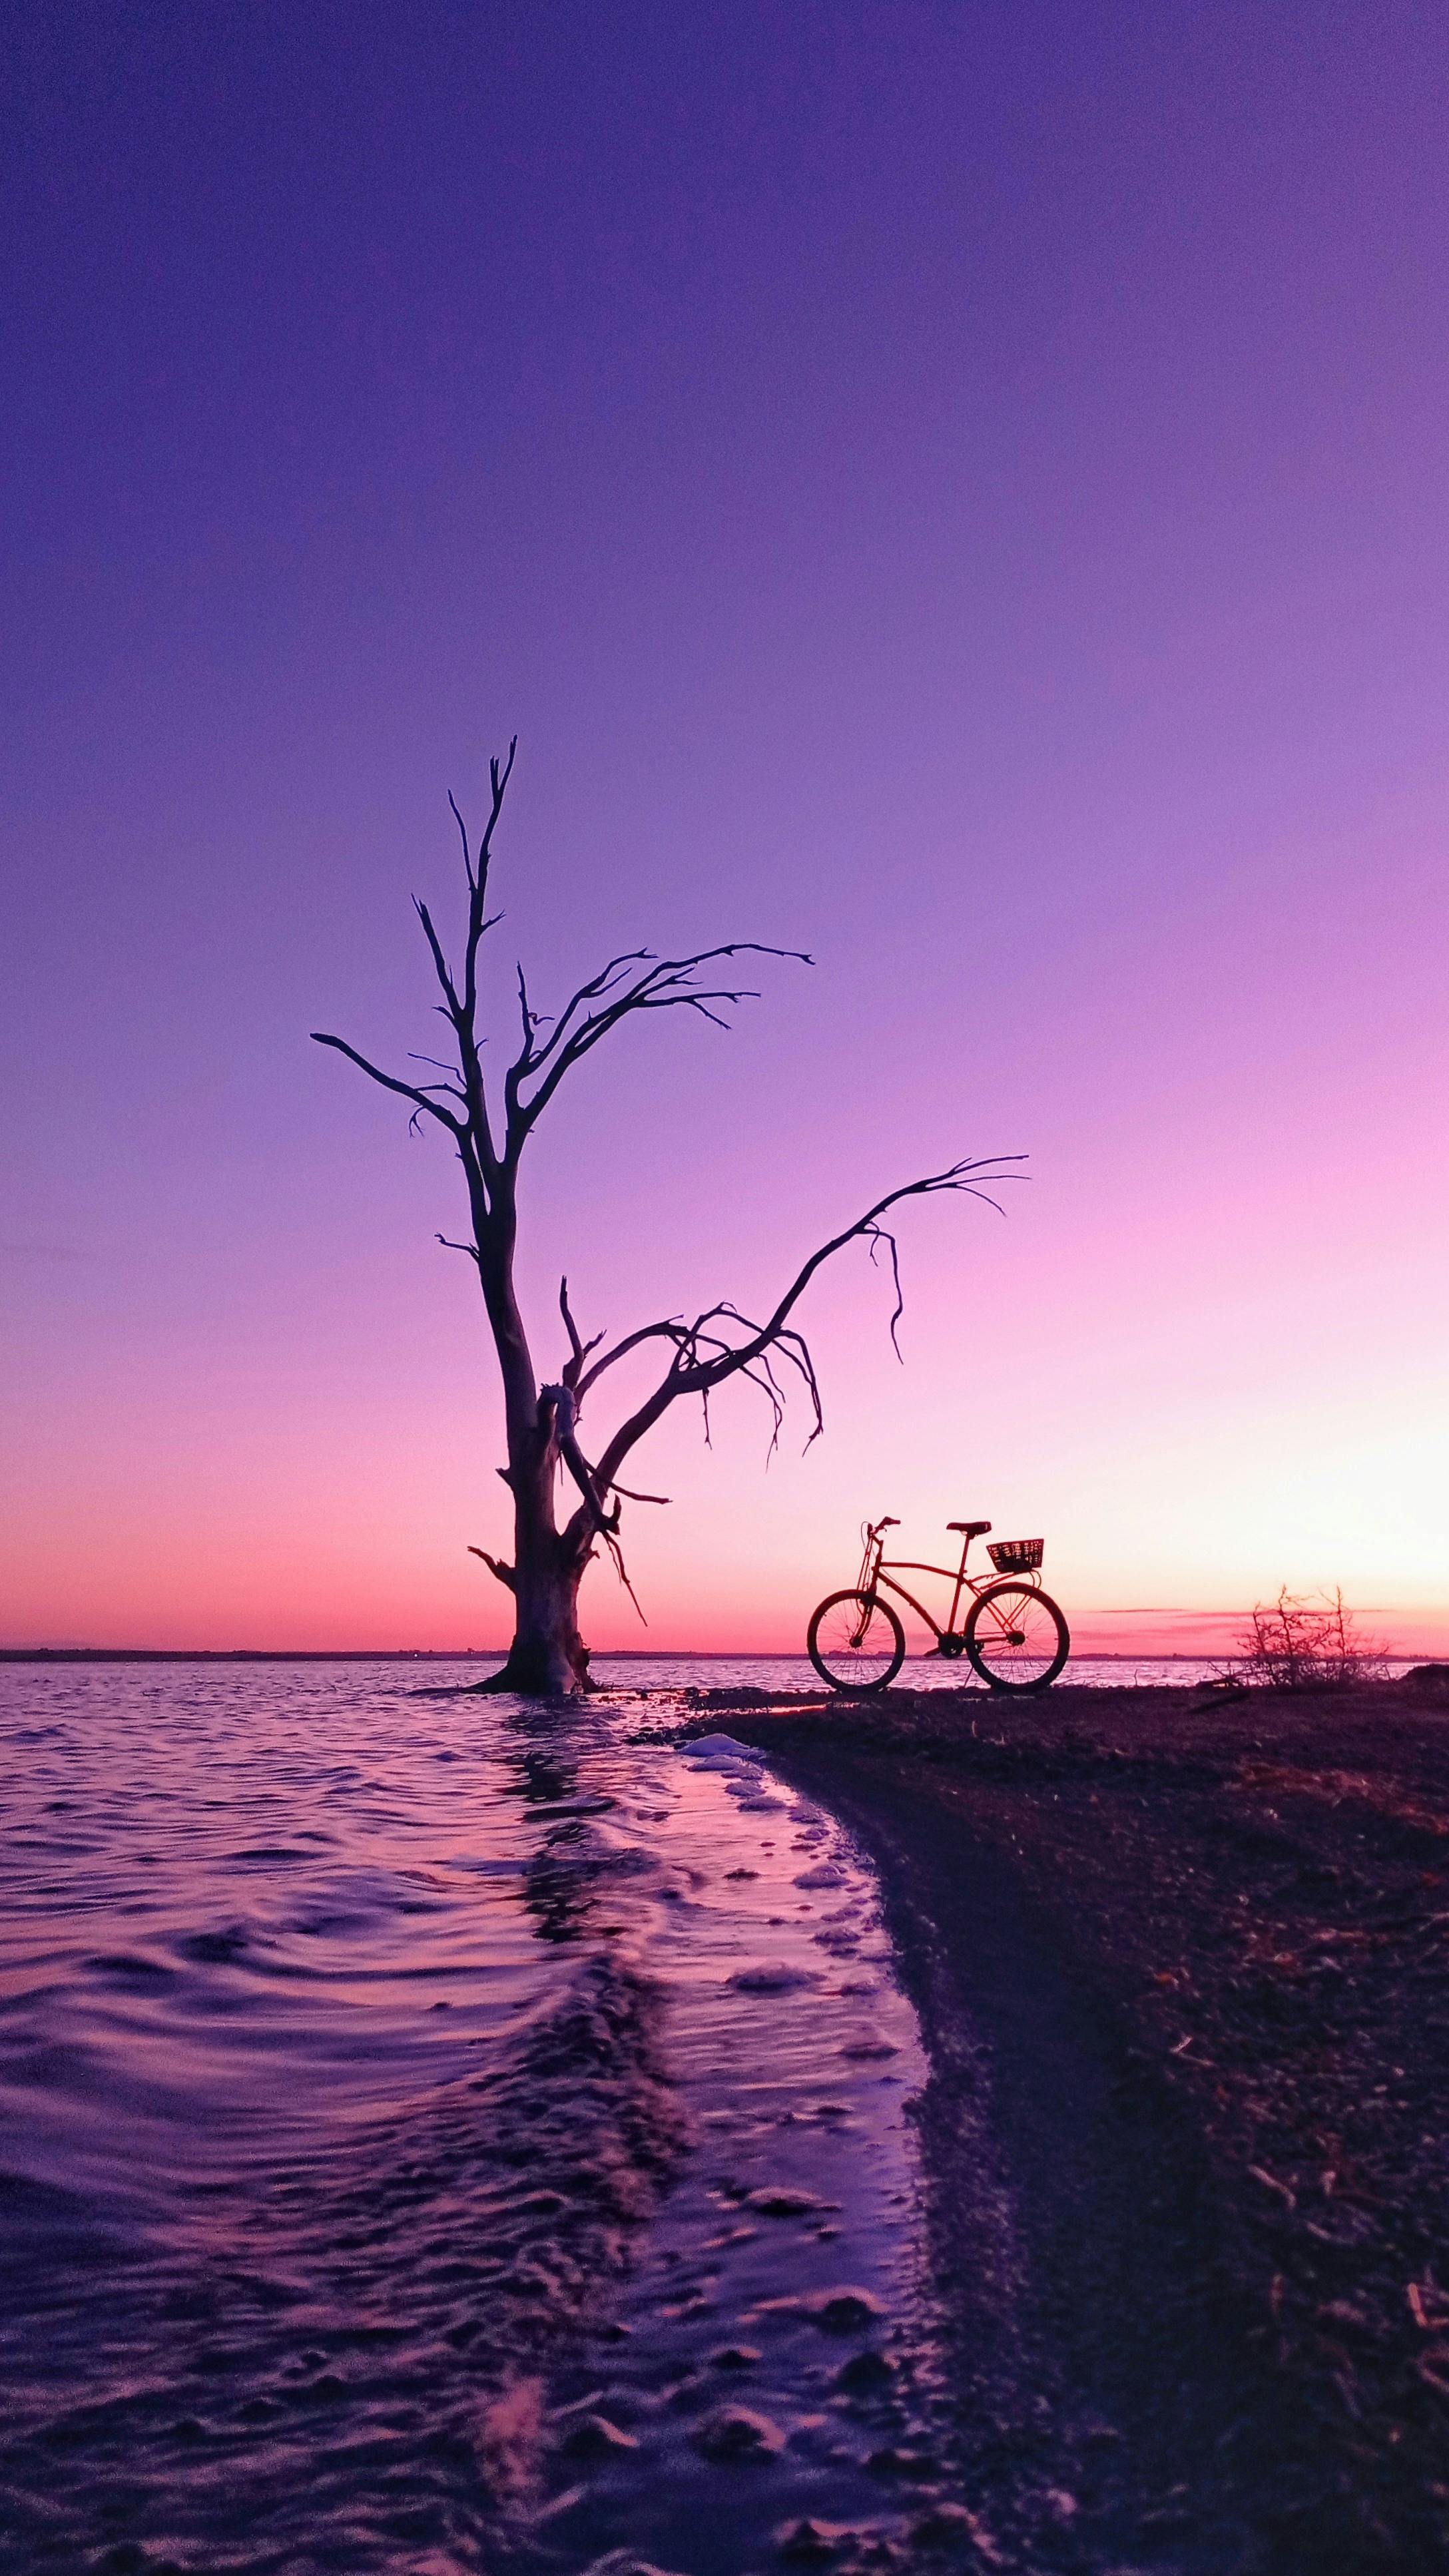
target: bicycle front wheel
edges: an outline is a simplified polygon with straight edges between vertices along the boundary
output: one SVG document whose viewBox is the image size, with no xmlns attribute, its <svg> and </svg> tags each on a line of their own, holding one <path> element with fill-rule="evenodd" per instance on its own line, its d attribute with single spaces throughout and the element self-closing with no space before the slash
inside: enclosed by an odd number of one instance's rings
<svg viewBox="0 0 1449 2576">
<path fill-rule="evenodd" d="M 867 1693 L 883 1691 L 899 1670 L 905 1655 L 905 1634 L 896 1612 L 875 1594 L 851 1589 L 829 1596 L 816 1609 L 808 1626 L 807 1645 L 811 1662 L 825 1681 L 836 1690 Z"/>
<path fill-rule="evenodd" d="M 1006 1690 L 1042 1690 L 1055 1680 L 1067 1662 L 1070 1646 L 1067 1624 L 1055 1601 L 1032 1585 L 1007 1581 L 994 1584 L 977 1597 L 964 1630 L 967 1655 L 976 1673 L 992 1688 Z"/>
</svg>

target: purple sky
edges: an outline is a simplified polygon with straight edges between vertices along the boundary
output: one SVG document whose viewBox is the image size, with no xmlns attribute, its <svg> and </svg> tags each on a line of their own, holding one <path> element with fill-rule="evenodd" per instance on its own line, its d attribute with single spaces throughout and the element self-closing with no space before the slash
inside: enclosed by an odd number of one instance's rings
<svg viewBox="0 0 1449 2576">
<path fill-rule="evenodd" d="M 523 737 L 501 858 L 500 992 L 520 952 L 545 1003 L 618 947 L 754 936 L 812 949 L 818 971 L 775 969 L 734 1038 L 657 1026 L 595 1061 L 540 1138 L 525 1274 L 543 1313 L 566 1265 L 588 1328 L 772 1287 L 802 1250 L 894 1180 L 968 1150 L 1031 1153 L 1009 1220 L 938 1206 L 907 1222 L 906 1370 L 890 1359 L 882 1284 L 858 1261 L 815 1304 L 829 1442 L 760 1474 L 764 1427 L 743 1395 L 708 1458 L 691 1422 L 640 1456 L 676 1506 L 629 1533 L 649 1638 L 601 1573 L 585 1601 L 597 1641 L 793 1645 L 824 1582 L 849 1578 L 862 1512 L 897 1511 L 916 1553 L 966 1509 L 1048 1535 L 1047 1571 L 1085 1636 L 1118 1610 L 1215 1609 L 1336 1580 L 1399 1640 L 1449 1644 L 1449 1519 L 1443 1493 L 1445 1154 L 1446 39 L 1442 12 L 1405 6 L 938 6 L 81 8 L 13 13 L 3 445 L 7 543 L 4 981 L 7 1583 L 0 1638 L 390 1644 L 496 1640 L 503 1604 L 462 1548 L 504 1536 L 494 1400 L 465 1269 L 430 1243 L 460 1215 L 447 1161 L 304 1032 L 322 1025 L 393 1058 L 431 1041 L 411 891 L 454 902 L 449 786 L 476 812 L 488 750 Z"/>
</svg>

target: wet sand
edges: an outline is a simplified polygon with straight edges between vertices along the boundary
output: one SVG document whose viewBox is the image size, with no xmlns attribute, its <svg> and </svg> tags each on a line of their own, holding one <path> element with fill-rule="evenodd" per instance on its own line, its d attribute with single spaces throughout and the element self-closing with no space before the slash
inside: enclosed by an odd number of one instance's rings
<svg viewBox="0 0 1449 2576">
<path fill-rule="evenodd" d="M 920 2115 L 933 2259 L 948 2311 L 964 2487 L 984 2499 L 1008 2564 L 1031 2528 L 1031 2562 L 1106 2569 L 1226 2569 L 1342 2576 L 1441 2566 L 1449 2552 L 1449 1699 L 1396 1682 L 1349 1695 L 1225 1698 L 1198 1690 L 1057 1690 L 1020 1702 L 974 1692 L 769 1704 L 704 1693 L 700 1724 L 726 1724 L 850 1825 L 879 1868 L 888 1920 L 933 2063 Z M 998 2191 L 1009 2279 L 983 2280 L 958 2220 Z M 1024 2373 L 1035 2407 L 1003 2407 L 993 2456 L 990 2397 Z"/>
</svg>

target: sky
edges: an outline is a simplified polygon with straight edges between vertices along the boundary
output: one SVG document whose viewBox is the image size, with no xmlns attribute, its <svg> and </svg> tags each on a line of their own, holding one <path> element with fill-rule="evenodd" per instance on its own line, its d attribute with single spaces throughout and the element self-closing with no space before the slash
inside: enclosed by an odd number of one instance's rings
<svg viewBox="0 0 1449 2576">
<path fill-rule="evenodd" d="M 577 1072 L 533 1140 L 519 1262 L 541 1377 L 559 1366 L 558 1275 L 589 1332 L 729 1298 L 751 1309 L 885 1188 L 967 1153 L 1027 1156 L 1005 1212 L 939 1199 L 902 1217 L 902 1361 L 891 1350 L 889 1285 L 857 1247 L 803 1309 L 825 1395 L 824 1439 L 798 1414 L 767 1465 L 768 1416 L 747 1387 L 663 1425 L 632 1466 L 672 1502 L 624 1525 L 644 1628 L 606 1565 L 588 1575 L 583 1624 L 595 1647 L 798 1650 L 813 1601 L 855 1573 L 863 1515 L 898 1514 L 904 1554 L 938 1559 L 948 1518 L 1046 1538 L 1045 1575 L 1084 1646 L 1145 1651 L 1221 1644 L 1253 1600 L 1340 1585 L 1369 1632 L 1406 1651 L 1449 1651 L 1445 925 L 1449 58 L 1441 12 L 1388 0 L 889 0 L 182 7 L 52 0 L 9 14 L 1 458 L 9 612 L 4 622 L 0 1643 L 448 1647 L 506 1642 L 506 1601 L 466 1546 L 508 1551 L 500 1409 L 474 1278 L 433 1240 L 465 1214 L 448 1154 L 307 1031 L 330 1028 L 392 1065 L 437 1042 L 414 892 L 457 933 L 460 866 L 447 792 L 478 818 L 490 752 L 521 738 L 499 849 L 492 978 L 503 1052 L 517 958 L 544 1008 L 617 950 L 753 938 L 811 952 L 813 968 L 766 962 L 730 1036 L 684 1018 L 631 1027 Z"/>
</svg>

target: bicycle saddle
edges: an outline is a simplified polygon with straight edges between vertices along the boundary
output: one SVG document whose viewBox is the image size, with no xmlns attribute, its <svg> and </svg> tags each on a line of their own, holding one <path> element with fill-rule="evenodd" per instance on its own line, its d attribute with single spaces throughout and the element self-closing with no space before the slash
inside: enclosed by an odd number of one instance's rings
<svg viewBox="0 0 1449 2576">
<path fill-rule="evenodd" d="M 968 1539 L 988 1533 L 992 1525 L 988 1520 L 971 1522 L 953 1523 L 947 1525 L 948 1531 L 961 1534 Z"/>
</svg>

